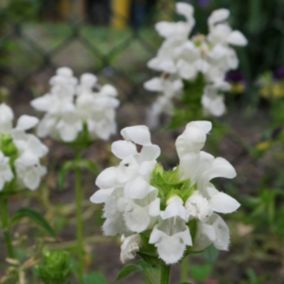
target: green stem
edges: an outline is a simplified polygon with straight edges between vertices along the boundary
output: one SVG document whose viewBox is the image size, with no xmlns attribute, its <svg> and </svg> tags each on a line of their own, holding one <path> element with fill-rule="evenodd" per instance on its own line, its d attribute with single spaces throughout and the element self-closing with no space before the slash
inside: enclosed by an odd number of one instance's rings
<svg viewBox="0 0 284 284">
<path fill-rule="evenodd" d="M 188 281 L 189 273 L 189 257 L 187 256 L 185 256 L 182 261 L 181 264 L 181 271 L 180 273 L 181 283 Z"/>
<path fill-rule="evenodd" d="M 1 223 L 4 237 L 5 245 L 6 243 L 7 254 L 9 258 L 13 258 L 15 257 L 10 228 L 10 224 L 8 206 L 8 198 L 4 196 L 3 195 L 0 199 L 0 207 Z"/>
<path fill-rule="evenodd" d="M 82 206 L 84 197 L 81 185 L 81 173 L 80 169 L 76 169 L 75 172 L 75 181 L 76 201 L 76 223 L 77 243 L 77 249 L 79 264 L 79 279 L 80 283 L 83 283 L 84 263 L 84 243 L 83 222 L 83 217 Z"/>
<path fill-rule="evenodd" d="M 161 265 L 160 276 L 160 284 L 169 284 L 170 282 L 170 269 L 171 267 L 167 265 L 165 265 L 162 261 Z"/>
</svg>

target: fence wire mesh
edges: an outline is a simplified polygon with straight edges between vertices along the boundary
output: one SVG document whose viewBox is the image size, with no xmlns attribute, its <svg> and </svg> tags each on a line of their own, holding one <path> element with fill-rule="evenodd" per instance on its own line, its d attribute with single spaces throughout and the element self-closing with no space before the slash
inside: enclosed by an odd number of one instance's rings
<svg viewBox="0 0 284 284">
<path fill-rule="evenodd" d="M 129 99 L 142 93 L 142 84 L 150 75 L 146 63 L 155 53 L 160 42 L 160 38 L 153 29 L 154 22 L 158 19 L 169 18 L 173 10 L 173 1 L 138 1 L 123 0 L 113 1 L 107 0 L 101 1 L 73 0 L 47 1 L 16 0 L 3 2 L 0 6 L 0 62 L 0 85 L 9 91 L 13 97 L 26 95 L 31 96 L 42 93 L 47 87 L 48 79 L 58 66 L 68 66 L 74 69 L 75 73 L 87 72 L 93 72 L 99 76 L 101 80 L 112 81 L 122 93 Z"/>
</svg>

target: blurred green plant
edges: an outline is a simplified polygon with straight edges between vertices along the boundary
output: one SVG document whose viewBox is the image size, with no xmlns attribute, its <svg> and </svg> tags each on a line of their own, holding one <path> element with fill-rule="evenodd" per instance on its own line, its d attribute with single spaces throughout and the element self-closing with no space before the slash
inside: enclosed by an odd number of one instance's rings
<svg viewBox="0 0 284 284">
<path fill-rule="evenodd" d="M 36 272 L 38 276 L 43 282 L 45 284 L 67 284 L 71 283 L 70 279 L 72 270 L 70 260 L 70 256 L 68 252 L 60 250 L 54 251 L 44 250 L 40 264 L 36 267 Z"/>
</svg>

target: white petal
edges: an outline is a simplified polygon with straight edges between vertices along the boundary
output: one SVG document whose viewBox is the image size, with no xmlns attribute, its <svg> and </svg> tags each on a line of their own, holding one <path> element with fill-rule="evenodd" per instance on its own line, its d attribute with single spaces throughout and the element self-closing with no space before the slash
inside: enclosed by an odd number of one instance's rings
<svg viewBox="0 0 284 284">
<path fill-rule="evenodd" d="M 155 77 L 157 78 L 154 78 L 144 83 L 144 88 L 150 91 L 160 92 L 163 91 L 163 82 L 161 78 Z"/>
<path fill-rule="evenodd" d="M 194 11 L 193 6 L 187 3 L 180 2 L 176 4 L 176 10 L 178 14 L 185 16 L 186 20 L 187 18 L 188 20 L 193 18 L 193 13 Z"/>
<path fill-rule="evenodd" d="M 134 235 L 132 235 L 124 239 L 122 245 L 121 244 L 121 249 L 120 258 L 122 263 L 124 263 L 135 258 L 136 253 L 139 251 L 139 248 L 141 241 L 140 235 L 136 234 Z"/>
<path fill-rule="evenodd" d="M 149 208 L 149 215 L 154 217 L 159 215 L 160 213 L 160 200 L 161 199 L 157 198 L 152 202 L 150 203 Z"/>
<path fill-rule="evenodd" d="M 146 195 L 150 193 L 151 189 L 150 185 L 142 178 L 141 177 L 137 177 L 137 178 L 127 183 L 124 189 L 124 193 L 127 198 L 136 199 L 142 199 L 146 197 Z"/>
<path fill-rule="evenodd" d="M 97 81 L 97 77 L 93 74 L 89 73 L 85 73 L 81 75 L 80 82 L 81 84 L 90 88 L 94 87 L 95 86 Z"/>
<path fill-rule="evenodd" d="M 124 139 L 129 140 L 139 145 L 151 144 L 151 137 L 150 132 L 147 126 L 143 125 L 138 125 L 136 126 L 127 127 L 121 130 L 121 135 L 122 135 Z"/>
<path fill-rule="evenodd" d="M 39 111 L 46 111 L 50 110 L 50 108 L 54 107 L 52 106 L 53 100 L 53 96 L 49 95 L 45 95 L 41 97 L 39 97 L 31 101 L 31 106 L 35 109 Z"/>
<path fill-rule="evenodd" d="M 183 207 L 183 202 L 181 198 L 177 196 L 173 196 L 168 200 L 168 204 L 165 210 L 161 214 L 161 218 L 164 219 L 168 219 L 174 217 L 179 217 L 184 220 L 188 219 L 187 218 L 186 210 L 184 206 Z"/>
<path fill-rule="evenodd" d="M 134 205 L 132 210 L 129 211 L 124 213 L 125 222 L 130 231 L 137 232 L 135 233 L 140 233 L 146 230 L 150 222 L 150 217 L 146 209 L 146 208 L 141 207 L 136 205 Z"/>
<path fill-rule="evenodd" d="M 215 222 L 213 224 L 216 234 L 216 239 L 214 242 L 214 246 L 218 249 L 227 251 L 229 248 L 230 240 L 229 229 L 227 225 L 221 217 L 217 215 Z"/>
<path fill-rule="evenodd" d="M 117 96 L 117 90 L 111 85 L 107 84 L 105 85 L 104 85 L 100 91 L 103 95 L 110 96 L 114 97 Z"/>
<path fill-rule="evenodd" d="M 212 26 L 216 24 L 217 23 L 223 22 L 223 21 L 227 20 L 230 14 L 230 11 L 227 9 L 225 9 L 221 8 L 223 9 L 218 9 L 212 12 L 208 19 L 208 22 L 209 26 Z"/>
<path fill-rule="evenodd" d="M 201 120 L 199 121 L 193 121 L 189 123 L 188 123 L 186 127 L 193 126 L 197 127 L 197 128 L 201 129 L 207 134 L 211 131 L 212 127 L 212 123 L 211 121 Z"/>
<path fill-rule="evenodd" d="M 100 188 L 111 188 L 117 185 L 117 176 L 118 172 L 116 167 L 110 167 L 108 168 L 107 168 L 100 173 L 96 179 L 96 185 Z"/>
<path fill-rule="evenodd" d="M 217 158 L 215 158 L 209 170 L 206 174 L 209 180 L 213 179 L 217 177 L 221 177 L 231 179 L 236 177 L 236 172 L 234 168 L 226 159 L 219 157 Z"/>
<path fill-rule="evenodd" d="M 33 128 L 38 124 L 39 120 L 35 117 L 27 115 L 23 115 L 18 119 L 16 128 L 19 130 L 28 130 Z"/>
<path fill-rule="evenodd" d="M 162 241 L 157 244 L 157 248 L 159 256 L 165 263 L 169 265 L 177 263 L 183 256 L 184 252 L 185 252 L 186 246 L 185 244 L 181 242 L 179 238 L 174 236 L 166 236 L 168 237 L 164 237 L 163 241 Z"/>
<path fill-rule="evenodd" d="M 149 161 L 156 160 L 160 155 L 161 151 L 159 146 L 158 145 L 150 144 L 151 145 L 146 145 L 142 147 L 140 154 L 140 160 L 143 161 Z"/>
<path fill-rule="evenodd" d="M 223 192 L 219 192 L 215 194 L 214 194 L 210 200 L 210 204 L 212 208 L 215 212 L 222 213 L 231 213 L 235 211 L 240 207 L 240 203 L 238 201 L 227 194 Z"/>
<path fill-rule="evenodd" d="M 227 39 L 227 42 L 230 44 L 238 46 L 243 46 L 247 45 L 248 42 L 244 35 L 239 31 L 233 31 L 229 36 Z"/>
<path fill-rule="evenodd" d="M 111 148 L 112 153 L 117 157 L 120 159 L 123 159 L 129 156 L 132 156 L 136 154 L 137 153 L 136 148 L 136 147 L 132 142 L 121 140 L 120 140 L 112 143 Z"/>
<path fill-rule="evenodd" d="M 109 197 L 113 191 L 115 189 L 110 188 L 108 189 L 101 189 L 95 192 L 90 198 L 90 200 L 91 202 L 96 204 L 105 203 L 106 201 Z"/>
</svg>

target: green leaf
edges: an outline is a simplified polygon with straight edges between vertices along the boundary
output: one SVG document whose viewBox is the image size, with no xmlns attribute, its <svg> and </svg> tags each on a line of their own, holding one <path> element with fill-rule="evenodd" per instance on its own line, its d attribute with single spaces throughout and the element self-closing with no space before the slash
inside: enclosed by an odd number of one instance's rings
<svg viewBox="0 0 284 284">
<path fill-rule="evenodd" d="M 208 262 L 213 263 L 216 261 L 219 255 L 219 251 L 212 245 L 207 248 L 206 249 L 203 253 L 204 257 Z"/>
<path fill-rule="evenodd" d="M 38 225 L 43 229 L 44 229 L 46 233 L 53 237 L 56 237 L 56 233 L 46 219 L 39 213 L 29 208 L 25 208 L 18 210 L 15 214 L 12 219 L 12 224 L 14 224 L 18 223 L 21 219 L 26 218 L 28 218 Z"/>
<path fill-rule="evenodd" d="M 197 281 L 204 281 L 208 278 L 212 271 L 213 270 L 212 265 L 208 264 L 203 264 L 205 265 L 192 265 L 191 268 L 191 274 L 193 279 Z"/>
<path fill-rule="evenodd" d="M 142 267 L 139 265 L 133 264 L 129 264 L 125 266 L 119 271 L 117 276 L 116 279 L 119 280 L 123 279 L 127 277 L 132 274 L 142 271 Z"/>
<path fill-rule="evenodd" d="M 94 272 L 86 275 L 84 275 L 84 284 L 107 284 L 107 281 L 105 277 L 102 273 L 98 272 Z"/>
</svg>

